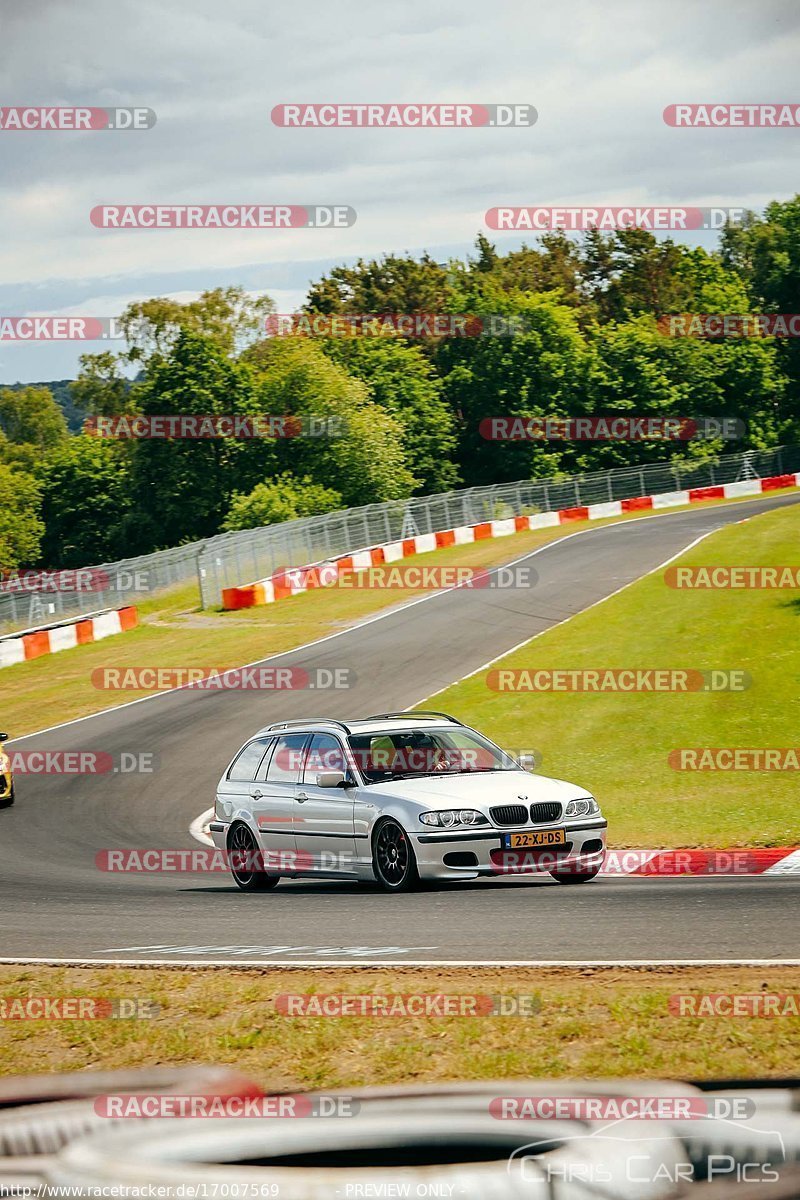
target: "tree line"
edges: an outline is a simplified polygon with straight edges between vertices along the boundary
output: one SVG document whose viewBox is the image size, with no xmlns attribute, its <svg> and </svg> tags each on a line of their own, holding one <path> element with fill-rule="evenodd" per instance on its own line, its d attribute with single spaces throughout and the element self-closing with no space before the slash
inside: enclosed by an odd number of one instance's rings
<svg viewBox="0 0 800 1200">
<path fill-rule="evenodd" d="M 0 572 L 28 566 L 73 567 L 144 553 L 219 533 L 351 506 L 474 485 L 598 470 L 671 458 L 688 460 L 800 441 L 800 352 L 798 339 L 763 336 L 708 338 L 669 336 L 660 318 L 675 313 L 789 313 L 800 308 L 800 195 L 722 231 L 716 249 L 693 248 L 637 229 L 569 237 L 556 231 L 504 254 L 481 233 L 470 256 L 440 264 L 430 256 L 393 255 L 333 268 L 311 287 L 304 313 L 349 322 L 351 334 L 309 337 L 307 322 L 270 337 L 272 302 L 234 287 L 209 291 L 187 304 L 159 297 L 130 305 L 123 316 L 124 350 L 82 355 L 80 375 L 68 388 L 71 425 L 77 412 L 109 417 L 125 415 L 288 415 L 303 423 L 339 422 L 340 436 L 185 439 L 110 439 L 68 429 L 62 384 L 58 399 L 43 385 L 0 388 Z M 491 417 L 572 418 L 610 416 L 732 418 L 741 422 L 739 441 L 487 441 L 480 423 Z M 363 329 L 360 318 L 383 314 L 461 314 L 474 319 L 465 336 L 407 337 L 388 320 Z M 499 337 L 491 333 L 492 320 L 507 327 Z"/>
</svg>

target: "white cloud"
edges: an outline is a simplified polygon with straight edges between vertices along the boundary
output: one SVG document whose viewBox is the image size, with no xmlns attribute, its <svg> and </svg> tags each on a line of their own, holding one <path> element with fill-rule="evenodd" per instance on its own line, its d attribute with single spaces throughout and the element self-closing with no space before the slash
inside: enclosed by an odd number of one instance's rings
<svg viewBox="0 0 800 1200">
<path fill-rule="evenodd" d="M 75 5 L 41 1 L 3 9 L 2 103 L 142 105 L 158 112 L 155 129 L 128 133 L 0 133 L 3 169 L 0 179 L 2 311 L 80 308 L 94 293 L 121 308 L 127 299 L 239 281 L 298 295 L 324 263 L 413 248 L 465 247 L 472 243 L 487 208 L 499 203 L 668 203 L 760 206 L 796 191 L 799 130 L 676 130 L 663 125 L 662 109 L 674 101 L 788 100 L 796 93 L 800 14 L 792 0 L 648 0 L 563 0 L 557 5 L 531 0 L 498 0 L 489 7 L 475 0 L 415 0 L 389 7 L 348 0 L 276 8 L 259 0 L 121 0 L 113 6 L 94 0 Z M 293 100 L 529 102 L 540 111 L 532 130 L 293 130 L 273 127 L 268 116 L 274 104 Z M 348 230 L 125 232 L 93 229 L 88 216 L 94 204 L 115 203 L 346 203 L 357 208 L 358 222 Z M 24 368 L 42 379 L 45 361 L 34 357 Z"/>
</svg>

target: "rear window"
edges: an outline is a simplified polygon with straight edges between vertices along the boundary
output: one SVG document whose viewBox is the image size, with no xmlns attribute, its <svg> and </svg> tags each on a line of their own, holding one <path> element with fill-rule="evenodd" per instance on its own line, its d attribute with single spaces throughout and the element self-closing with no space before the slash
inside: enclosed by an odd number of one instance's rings
<svg viewBox="0 0 800 1200">
<path fill-rule="evenodd" d="M 233 782 L 250 782 L 254 780 L 256 771 L 267 748 L 270 744 L 271 739 L 258 738 L 251 742 L 242 749 L 231 766 L 228 773 L 228 779 Z"/>
</svg>

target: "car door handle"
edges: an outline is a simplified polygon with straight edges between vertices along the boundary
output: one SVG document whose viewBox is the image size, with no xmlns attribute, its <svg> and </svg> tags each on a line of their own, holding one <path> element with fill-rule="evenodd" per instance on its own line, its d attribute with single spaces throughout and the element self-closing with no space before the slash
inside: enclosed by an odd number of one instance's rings
<svg viewBox="0 0 800 1200">
<path fill-rule="evenodd" d="M 304 802 L 310 798 L 307 793 L 299 793 L 295 796 L 298 802 Z"/>
<path fill-rule="evenodd" d="M 256 789 L 256 790 L 250 793 L 252 798 L 255 800 L 258 800 L 262 798 L 264 794 L 260 790 Z"/>
</svg>

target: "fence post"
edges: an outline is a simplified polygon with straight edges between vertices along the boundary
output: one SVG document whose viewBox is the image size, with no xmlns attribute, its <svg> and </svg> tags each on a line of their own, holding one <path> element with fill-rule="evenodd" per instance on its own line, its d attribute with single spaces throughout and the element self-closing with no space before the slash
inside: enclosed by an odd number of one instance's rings
<svg viewBox="0 0 800 1200">
<path fill-rule="evenodd" d="M 197 552 L 195 559 L 195 565 L 199 594 L 201 611 L 207 607 L 204 583 L 204 579 L 205 571 L 201 564 L 202 550 Z"/>
</svg>

